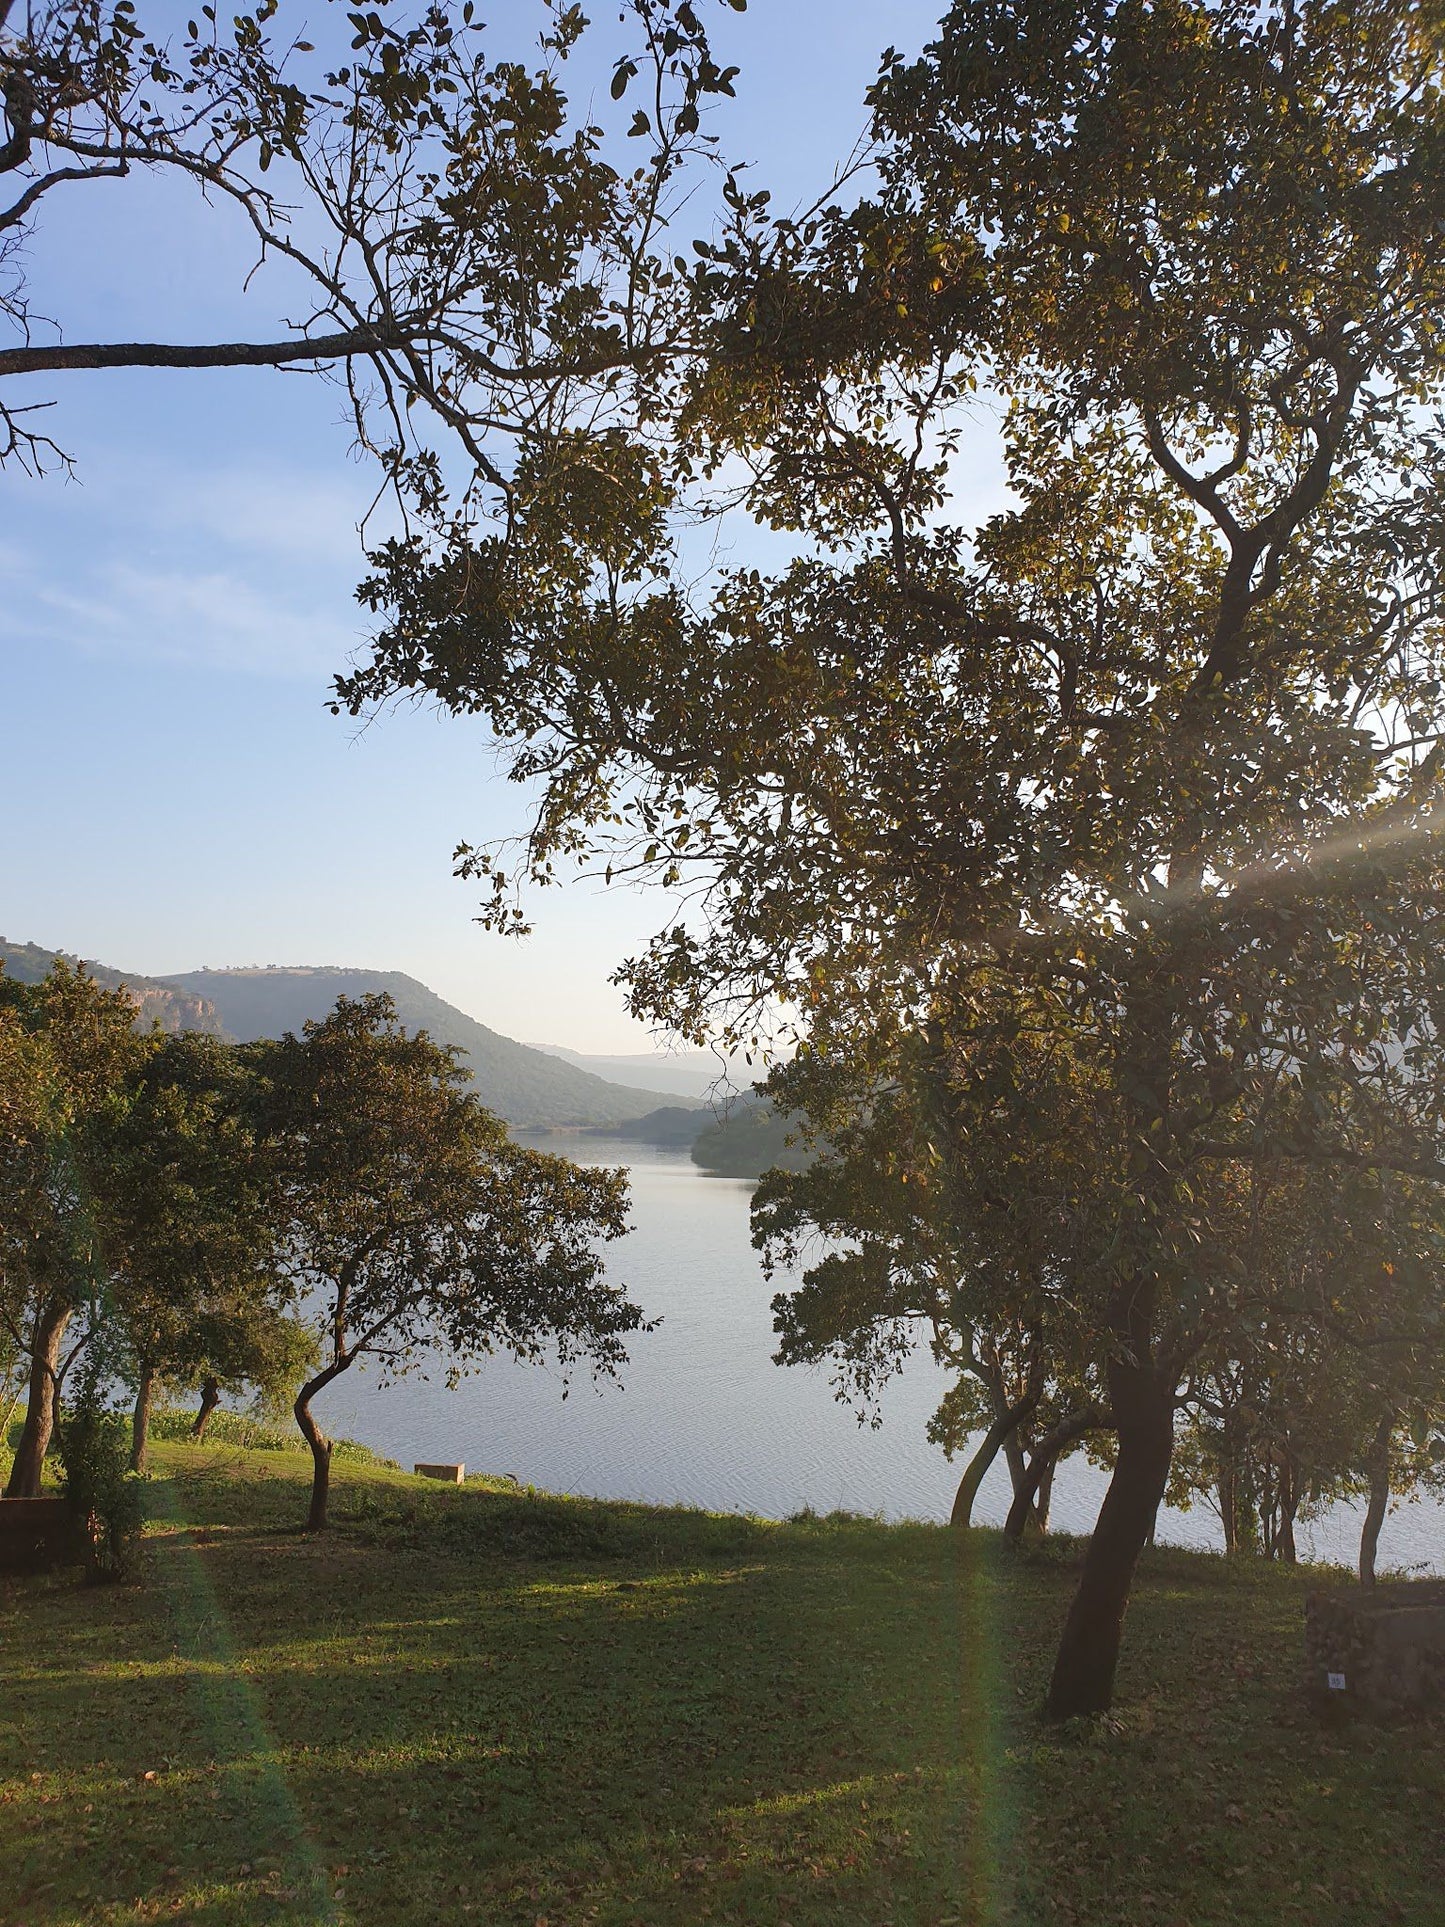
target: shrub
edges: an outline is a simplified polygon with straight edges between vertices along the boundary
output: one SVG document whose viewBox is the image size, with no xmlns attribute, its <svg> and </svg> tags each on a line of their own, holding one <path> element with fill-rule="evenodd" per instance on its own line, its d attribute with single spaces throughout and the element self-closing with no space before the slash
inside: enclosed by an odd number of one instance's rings
<svg viewBox="0 0 1445 1927">
<path fill-rule="evenodd" d="M 213 1411 L 202 1439 L 197 1442 L 192 1435 L 194 1411 L 172 1408 L 155 1412 L 151 1421 L 151 1435 L 154 1439 L 206 1446 L 219 1445 L 264 1452 L 299 1452 L 307 1449 L 295 1426 L 279 1426 L 251 1413 L 219 1407 Z M 333 1462 L 353 1461 L 392 1466 L 395 1462 L 380 1457 L 368 1447 L 350 1439 L 336 1439 L 333 1444 Z"/>
<path fill-rule="evenodd" d="M 80 1527 L 88 1581 L 97 1582 L 118 1580 L 125 1575 L 129 1558 L 141 1531 L 144 1515 L 141 1481 L 129 1471 L 129 1427 L 123 1416 L 85 1403 L 69 1415 L 60 1430 L 59 1453 L 63 1470 L 63 1492 L 75 1511 Z"/>
</svg>

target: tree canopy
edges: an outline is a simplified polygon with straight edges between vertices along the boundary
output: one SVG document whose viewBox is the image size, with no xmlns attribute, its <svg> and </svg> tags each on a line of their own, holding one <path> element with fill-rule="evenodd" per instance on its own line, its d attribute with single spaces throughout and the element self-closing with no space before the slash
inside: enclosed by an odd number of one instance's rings
<svg viewBox="0 0 1445 1927">
<path fill-rule="evenodd" d="M 388 996 L 339 1001 L 328 1019 L 249 1050 L 261 1085 L 261 1130 L 281 1186 L 279 1263 L 312 1308 L 323 1337 L 323 1362 L 296 1395 L 295 1414 L 314 1457 L 310 1527 L 326 1525 L 331 1448 L 310 1407 L 316 1396 L 362 1358 L 371 1358 L 388 1379 L 420 1366 L 432 1352 L 453 1379 L 495 1349 L 533 1360 L 552 1350 L 564 1366 L 582 1358 L 597 1372 L 614 1373 L 625 1360 L 625 1335 L 643 1326 L 643 1313 L 605 1277 L 599 1245 L 626 1232 L 626 1178 L 517 1145 L 469 1090 L 452 1051 L 398 1025 Z"/>
<path fill-rule="evenodd" d="M 105 990 L 62 959 L 40 985 L 20 985 L 0 975 L 0 1308 L 8 1338 L 26 1364 L 28 1382 L 26 1418 L 7 1484 L 7 1497 L 35 1496 L 54 1424 L 62 1382 L 76 1352 L 63 1349 L 72 1320 L 96 1304 L 106 1287 L 107 1203 L 103 1178 L 115 1125 L 124 1110 L 126 1085 L 145 1050 L 134 1029 L 134 1006 L 123 990 Z M 79 1340 L 84 1346 L 95 1319 Z"/>
<path fill-rule="evenodd" d="M 605 517 L 572 511 L 476 545 L 458 528 L 383 552 L 365 594 L 382 618 L 371 661 L 339 684 L 352 710 L 413 691 L 484 719 L 541 799 L 524 849 L 474 854 L 497 925 L 523 923 L 514 892 L 576 856 L 694 888 L 690 910 L 623 970 L 635 1008 L 683 1031 L 747 1036 L 781 1009 L 817 1054 L 885 1087 L 918 1037 L 929 1038 L 952 1140 L 987 1160 L 1018 1122 L 1017 1039 L 1032 1031 L 1078 1067 L 1100 1128 L 1092 1171 L 1075 1198 L 1072 1280 L 1116 1443 L 1114 1471 L 1049 1691 L 1060 1716 L 1108 1705 L 1133 1566 L 1166 1486 L 1183 1377 L 1236 1301 L 1232 1197 L 1263 1161 L 1417 1178 L 1437 1200 L 1445 1166 L 1438 817 L 1445 731 L 1439 620 L 1445 48 L 1439 9 L 1380 0 L 1015 6 L 956 6 L 916 62 L 888 55 L 873 93 L 877 190 L 801 222 L 777 221 L 740 191 L 702 279 L 713 331 L 663 424 L 668 464 L 619 470 Z M 714 572 L 688 593 L 672 534 L 693 489 L 726 484 L 744 510 L 796 540 L 789 566 Z M 983 396 L 999 406 L 1012 503 L 977 529 L 952 513 L 957 460 Z"/>
<path fill-rule="evenodd" d="M 0 344 L 0 456 L 36 472 L 69 460 L 47 423 L 48 385 L 74 369 L 300 367 L 337 372 L 360 445 L 373 453 L 405 503 L 433 503 L 442 472 L 456 478 L 471 513 L 508 514 L 564 425 L 609 423 L 686 335 L 690 278 L 665 247 L 683 168 L 711 148 L 698 109 L 732 84 L 710 55 L 700 0 L 628 0 L 617 41 L 612 96 L 620 100 L 632 80 L 646 97 L 627 130 L 610 133 L 568 102 L 564 69 L 588 26 L 581 7 L 536 0 L 534 64 L 498 51 L 470 7 L 434 0 L 413 11 L 333 8 L 293 25 L 287 0 L 263 0 L 226 21 L 209 5 L 170 32 L 146 25 L 133 0 L 0 0 L 0 319 L 12 336 Z M 58 201 L 96 190 L 113 199 L 146 175 L 189 185 L 220 221 L 230 217 L 298 309 L 286 325 L 240 341 L 76 341 L 41 316 L 28 282 L 24 244 Z"/>
<path fill-rule="evenodd" d="M 240 1052 L 211 1036 L 186 1032 L 152 1038 L 130 1086 L 124 1112 L 109 1137 L 99 1180 L 106 1199 L 108 1278 L 114 1363 L 136 1389 L 132 1464 L 143 1471 L 152 1394 L 157 1382 L 188 1387 L 209 1378 L 235 1386 L 293 1389 L 314 1356 L 308 1333 L 292 1314 L 292 1290 L 274 1259 L 278 1231 L 273 1176 L 257 1139 L 252 1076 Z"/>
</svg>

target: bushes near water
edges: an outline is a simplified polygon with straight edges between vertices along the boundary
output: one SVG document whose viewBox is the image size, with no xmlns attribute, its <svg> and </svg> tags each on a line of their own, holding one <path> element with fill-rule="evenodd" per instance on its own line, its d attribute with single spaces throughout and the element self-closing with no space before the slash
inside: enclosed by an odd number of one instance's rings
<svg viewBox="0 0 1445 1927">
<path fill-rule="evenodd" d="M 193 1438 L 194 1412 L 171 1407 L 153 1414 L 149 1431 L 153 1440 L 209 1446 L 218 1445 L 268 1452 L 305 1452 L 306 1447 L 297 1430 L 249 1413 L 220 1407 L 212 1412 L 202 1439 Z M 348 1461 L 394 1467 L 396 1462 L 382 1457 L 355 1439 L 337 1438 L 333 1444 L 333 1462 Z"/>
</svg>

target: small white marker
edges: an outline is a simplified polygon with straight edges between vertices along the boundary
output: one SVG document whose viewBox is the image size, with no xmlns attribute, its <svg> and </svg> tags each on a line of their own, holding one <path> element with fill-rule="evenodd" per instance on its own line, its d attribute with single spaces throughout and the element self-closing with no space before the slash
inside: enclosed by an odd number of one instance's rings
<svg viewBox="0 0 1445 1927">
<path fill-rule="evenodd" d="M 1343 1673 L 1329 1672 L 1327 1676 L 1327 1686 L 1330 1691 L 1345 1691 L 1347 1687 L 1346 1677 Z"/>
</svg>

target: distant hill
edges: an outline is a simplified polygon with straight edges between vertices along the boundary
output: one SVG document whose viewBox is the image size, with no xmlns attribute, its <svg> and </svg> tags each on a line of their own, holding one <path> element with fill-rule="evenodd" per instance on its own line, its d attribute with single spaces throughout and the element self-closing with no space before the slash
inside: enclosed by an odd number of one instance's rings
<svg viewBox="0 0 1445 1927">
<path fill-rule="evenodd" d="M 639 1119 L 611 1126 L 591 1127 L 592 1134 L 636 1142 L 659 1148 L 686 1148 L 692 1145 L 700 1131 L 714 1122 L 715 1114 L 709 1107 L 666 1106 L 649 1112 Z"/>
<path fill-rule="evenodd" d="M 104 987 L 125 987 L 137 1007 L 137 1023 L 157 1022 L 168 1032 L 193 1029 L 241 1042 L 298 1030 L 308 1018 L 323 1019 L 341 994 L 356 997 L 373 990 L 389 992 L 406 1027 L 427 1029 L 437 1042 L 459 1046 L 483 1102 L 515 1128 L 544 1130 L 625 1124 L 674 1101 L 671 1091 L 611 1083 L 568 1062 L 494 1033 L 404 973 L 340 968 L 272 967 L 188 972 L 157 979 L 85 959 L 86 970 Z M 40 981 L 61 953 L 36 945 L 0 940 L 0 957 L 8 974 L 22 982 Z"/>
<path fill-rule="evenodd" d="M 16 981 L 30 983 L 42 981 L 58 958 L 65 954 L 71 963 L 83 962 L 89 975 L 104 988 L 124 988 L 137 1005 L 137 1022 L 144 1027 L 157 1022 L 164 1031 L 198 1030 L 223 1037 L 229 1035 L 213 1003 L 204 997 L 176 985 L 26 943 L 16 943 L 0 938 L 0 956 L 6 974 Z"/>
<path fill-rule="evenodd" d="M 483 1103 L 517 1128 L 545 1129 L 615 1124 L 630 1121 L 673 1100 L 665 1089 L 645 1089 L 611 1083 L 556 1056 L 499 1035 L 440 998 L 421 982 L 401 972 L 333 967 L 274 967 L 188 971 L 163 979 L 165 985 L 203 1000 L 217 1011 L 228 1032 L 244 1041 L 298 1030 L 306 1020 L 324 1018 L 341 994 L 354 998 L 369 992 L 389 992 L 405 1027 L 426 1029 L 436 1041 L 461 1047 Z"/>
<path fill-rule="evenodd" d="M 756 1179 L 771 1167 L 797 1173 L 810 1167 L 819 1151 L 800 1142 L 789 1143 L 787 1138 L 799 1128 L 787 1115 L 777 1115 L 765 1102 L 734 1107 L 722 1120 L 699 1133 L 692 1144 L 691 1161 L 713 1175 Z"/>
<path fill-rule="evenodd" d="M 706 1050 L 610 1055 L 596 1055 L 577 1052 L 562 1046 L 536 1045 L 537 1049 L 615 1083 L 659 1090 L 700 1101 L 710 1099 L 719 1080 L 728 1067 L 725 1060 Z M 754 1071 L 735 1071 L 734 1076 L 744 1087 L 751 1082 Z"/>
</svg>

